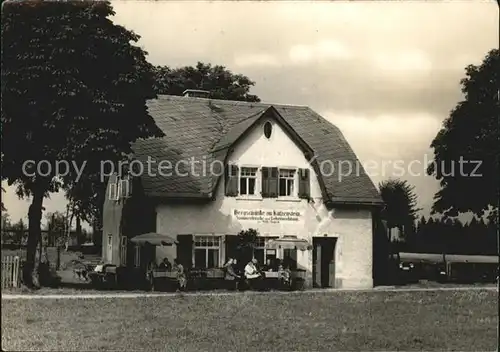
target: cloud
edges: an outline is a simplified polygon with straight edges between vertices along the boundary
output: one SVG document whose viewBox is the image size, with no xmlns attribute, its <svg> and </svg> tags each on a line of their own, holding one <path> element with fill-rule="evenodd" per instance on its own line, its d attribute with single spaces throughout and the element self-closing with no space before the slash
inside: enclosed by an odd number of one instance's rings
<svg viewBox="0 0 500 352">
<path fill-rule="evenodd" d="M 2 199 L 12 222 L 16 222 L 22 219 L 28 225 L 28 212 L 31 202 L 31 198 L 19 199 L 15 192 L 15 187 L 9 187 L 4 180 L 1 185 L 7 191 L 2 194 Z M 44 216 L 42 216 L 42 225 L 46 224 L 45 214 L 57 211 L 64 212 L 67 202 L 62 191 L 57 193 L 51 193 L 49 198 L 44 198 L 43 206 L 45 207 Z"/>
<path fill-rule="evenodd" d="M 289 59 L 292 64 L 306 64 L 312 61 L 321 62 L 335 60 L 346 60 L 352 57 L 351 51 L 344 45 L 340 42 L 335 40 L 323 40 L 311 45 L 295 45 L 290 48 L 289 53 Z"/>
<path fill-rule="evenodd" d="M 426 164 L 434 159 L 430 144 L 441 127 L 439 119 L 434 116 L 423 113 L 408 114 L 404 116 L 396 115 L 377 115 L 373 116 L 349 114 L 333 111 L 325 111 L 321 114 L 340 129 L 357 155 L 362 165 L 375 164 L 367 172 L 375 184 L 390 178 L 400 178 L 406 180 L 415 187 L 415 191 L 419 198 L 419 203 L 425 212 L 429 212 L 433 202 L 434 195 L 439 188 L 438 182 L 432 177 L 426 175 Z"/>
<path fill-rule="evenodd" d="M 393 52 L 382 52 L 373 54 L 373 64 L 377 70 L 378 68 L 386 72 L 384 73 L 391 72 L 398 74 L 403 74 L 410 75 L 414 73 L 419 73 L 423 71 L 429 71 L 434 67 L 430 59 L 422 50 L 413 49 L 411 50 L 404 50 Z"/>
<path fill-rule="evenodd" d="M 260 53 L 260 54 L 235 55 L 234 62 L 236 66 L 240 67 L 244 67 L 253 66 L 253 67 L 260 66 L 277 66 L 280 64 L 278 59 L 274 56 L 269 54 Z"/>
<path fill-rule="evenodd" d="M 181 66 L 195 64 L 199 61 L 223 65 L 236 72 L 244 74 L 257 83 L 251 92 L 267 102 L 306 105 L 319 112 L 332 113 L 332 117 L 345 133 L 347 138 L 361 158 L 416 158 L 429 151 L 428 146 L 440 123 L 462 97 L 459 83 L 468 64 L 479 63 L 490 49 L 498 46 L 498 5 L 491 1 L 441 2 L 208 2 L 135 1 L 112 1 L 116 14 L 111 20 L 141 35 L 139 43 L 149 54 L 147 60 L 156 65 Z M 15 214 L 26 214 L 28 204 L 9 195 L 6 200 L 9 209 L 21 209 Z M 47 206 L 64 210 L 65 199 L 46 200 Z M 428 178 L 413 179 L 425 195 Z"/>
</svg>

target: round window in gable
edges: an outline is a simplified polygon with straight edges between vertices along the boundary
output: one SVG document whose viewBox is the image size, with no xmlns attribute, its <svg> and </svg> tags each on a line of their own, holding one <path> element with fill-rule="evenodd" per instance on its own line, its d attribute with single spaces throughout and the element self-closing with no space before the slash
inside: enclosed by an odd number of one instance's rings
<svg viewBox="0 0 500 352">
<path fill-rule="evenodd" d="M 272 131 L 272 125 L 269 121 L 264 124 L 264 134 L 267 139 L 269 139 L 271 137 Z"/>
</svg>

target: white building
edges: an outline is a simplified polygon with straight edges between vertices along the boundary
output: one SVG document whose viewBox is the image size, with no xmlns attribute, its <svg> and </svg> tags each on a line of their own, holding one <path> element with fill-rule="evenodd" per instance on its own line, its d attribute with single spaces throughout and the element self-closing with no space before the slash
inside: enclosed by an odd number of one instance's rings
<svg viewBox="0 0 500 352">
<path fill-rule="evenodd" d="M 240 230 L 256 229 L 261 237 L 255 255 L 261 263 L 271 256 L 292 256 L 298 267 L 307 270 L 307 284 L 322 287 L 369 288 L 373 286 L 374 239 L 376 217 L 381 204 L 380 196 L 339 129 L 307 107 L 214 100 L 189 97 L 161 96 L 148 104 L 150 114 L 167 136 L 163 138 L 140 141 L 134 147 L 137 159 L 141 161 L 144 171 L 135 180 L 129 208 L 122 206 L 128 202 L 106 199 L 102 257 L 109 263 L 127 265 L 134 254 L 121 237 L 129 238 L 142 232 L 153 231 L 171 236 L 179 242 L 171 247 L 157 247 L 156 260 L 177 258 L 187 266 L 204 267 L 220 267 L 230 254 L 232 239 Z M 272 251 L 265 249 L 265 241 L 290 234 L 305 239 L 311 244 L 312 250 Z"/>
</svg>

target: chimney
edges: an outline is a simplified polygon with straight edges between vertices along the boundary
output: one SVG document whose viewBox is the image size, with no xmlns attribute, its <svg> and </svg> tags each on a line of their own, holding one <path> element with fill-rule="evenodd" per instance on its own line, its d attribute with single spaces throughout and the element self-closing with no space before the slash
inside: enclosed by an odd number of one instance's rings
<svg viewBox="0 0 500 352">
<path fill-rule="evenodd" d="M 188 89 L 183 92 L 183 96 L 186 97 L 209 98 L 210 96 L 210 91 L 192 89 Z"/>
</svg>

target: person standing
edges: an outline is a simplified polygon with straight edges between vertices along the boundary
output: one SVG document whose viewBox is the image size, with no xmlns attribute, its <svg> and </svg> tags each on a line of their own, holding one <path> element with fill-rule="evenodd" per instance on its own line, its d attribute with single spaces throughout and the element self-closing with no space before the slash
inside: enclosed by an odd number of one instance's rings
<svg viewBox="0 0 500 352">
<path fill-rule="evenodd" d="M 184 291 L 186 287 L 187 283 L 187 279 L 185 271 L 183 266 L 176 257 L 174 260 L 174 270 L 176 271 L 177 275 L 178 288 L 177 291 Z"/>
</svg>

